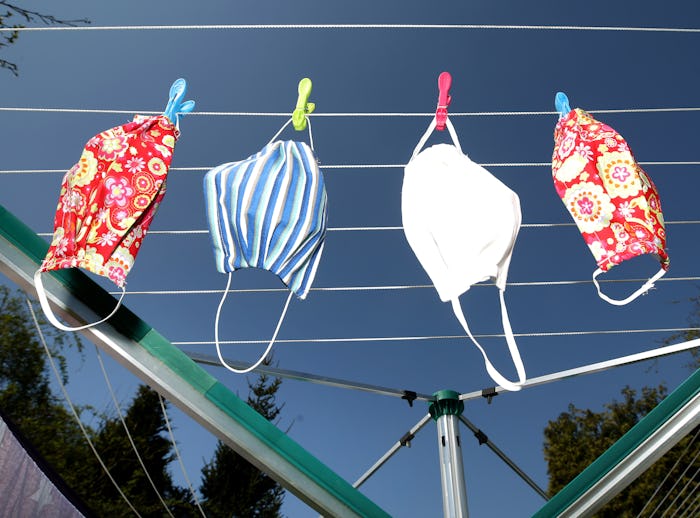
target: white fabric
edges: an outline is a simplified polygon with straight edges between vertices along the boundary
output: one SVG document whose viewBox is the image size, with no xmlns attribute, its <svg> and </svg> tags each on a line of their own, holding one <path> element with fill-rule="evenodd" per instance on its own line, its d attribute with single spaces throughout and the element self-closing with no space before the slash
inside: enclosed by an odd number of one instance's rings
<svg viewBox="0 0 700 518">
<path fill-rule="evenodd" d="M 662 267 L 647 281 L 638 289 L 633 293 L 624 299 L 618 300 L 609 297 L 603 293 L 599 285 L 597 277 L 604 272 L 598 267 L 594 272 L 592 278 L 600 298 L 613 305 L 622 306 L 631 302 L 654 287 L 654 283 L 659 279 L 665 275 L 666 271 Z"/>
<path fill-rule="evenodd" d="M 507 343 L 521 384 L 525 381 L 525 370 L 514 339 L 503 297 L 511 256 L 521 222 L 520 205 L 518 195 L 484 169 L 462 153 L 455 130 L 448 118 L 446 124 L 454 144 L 438 144 L 420 152 L 435 127 L 435 118 L 419 142 L 405 170 L 402 194 L 402 215 L 404 231 L 409 244 L 432 281 L 442 302 L 451 301 L 455 315 L 467 334 L 482 353 L 488 374 L 506 390 L 519 390 L 519 386 L 503 377 L 489 361 L 485 351 L 471 335 L 458 298 L 474 284 L 492 278 L 500 291 L 502 320 Z"/>
<path fill-rule="evenodd" d="M 41 270 L 37 270 L 34 275 L 34 282 L 40 304 L 45 315 L 51 324 L 63 331 L 77 331 L 82 330 L 96 326 L 110 319 L 117 311 L 121 305 L 125 292 L 125 287 L 122 287 L 122 292 L 115 307 L 109 315 L 102 319 L 96 322 L 80 326 L 74 327 L 67 326 L 63 324 L 57 319 L 50 306 L 41 277 L 42 273 Z"/>
</svg>

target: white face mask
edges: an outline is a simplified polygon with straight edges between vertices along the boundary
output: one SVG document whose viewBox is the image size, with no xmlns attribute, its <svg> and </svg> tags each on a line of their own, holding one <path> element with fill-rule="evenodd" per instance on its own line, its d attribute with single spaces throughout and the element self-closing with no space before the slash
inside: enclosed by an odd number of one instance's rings
<svg viewBox="0 0 700 518">
<path fill-rule="evenodd" d="M 402 194 L 402 214 L 404 231 L 410 246 L 431 279 L 442 301 L 451 301 L 455 315 L 467 334 L 482 353 L 487 371 L 494 381 L 507 390 L 518 390 L 526 378 L 523 364 L 512 332 L 503 297 L 510 260 L 521 222 L 519 197 L 490 173 L 463 154 L 453 126 L 448 118 L 446 124 L 455 145 L 439 144 L 420 152 L 435 127 L 434 119 L 418 144 L 405 170 Z M 509 381 L 495 369 L 481 345 L 475 340 L 469 329 L 458 298 L 474 284 L 492 278 L 500 291 L 502 320 L 505 336 L 519 379 L 517 383 Z"/>
</svg>

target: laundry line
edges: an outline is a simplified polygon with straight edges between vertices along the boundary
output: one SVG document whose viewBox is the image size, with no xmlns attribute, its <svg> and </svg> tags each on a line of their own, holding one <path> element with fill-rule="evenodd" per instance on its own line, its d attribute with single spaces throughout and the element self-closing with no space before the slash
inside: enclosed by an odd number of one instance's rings
<svg viewBox="0 0 700 518">
<path fill-rule="evenodd" d="M 334 343 L 365 343 L 388 342 L 407 342 L 459 340 L 464 340 L 466 335 L 431 335 L 401 336 L 373 337 L 344 337 L 312 338 L 276 339 L 275 344 Z M 640 334 L 699 332 L 700 328 L 694 327 L 684 328 L 660 328 L 636 329 L 595 330 L 536 332 L 524 332 L 512 334 L 518 338 L 537 338 L 605 335 Z M 252 345 L 269 344 L 269 339 L 248 339 L 244 340 L 219 340 L 219 345 Z M 216 345 L 216 341 L 208 340 L 196 340 L 194 341 L 171 341 L 172 344 L 180 347 L 185 346 L 203 346 Z M 504 339 L 504 334 L 500 333 L 490 334 L 473 334 L 476 339 L 497 338 Z"/>
<path fill-rule="evenodd" d="M 402 169 L 408 164 L 320 164 L 319 167 L 323 170 L 362 169 Z M 69 166 L 65 168 L 55 169 L 10 169 L 0 170 L 0 175 L 4 174 L 8 175 L 13 174 L 64 174 L 71 168 Z M 551 162 L 486 162 L 478 164 L 484 167 L 551 167 Z M 641 161 L 637 163 L 643 166 L 696 166 L 700 165 L 700 161 Z M 189 167 L 170 167 L 169 172 L 207 172 L 216 166 L 191 166 Z"/>
<path fill-rule="evenodd" d="M 158 25 L 66 26 L 9 27 L 0 29 L 0 33 L 15 32 L 34 32 L 133 31 L 221 30 L 237 30 L 241 31 L 266 30 L 399 30 L 403 29 L 418 30 L 478 30 L 517 31 L 584 31 L 607 32 L 627 32 L 700 33 L 700 28 L 666 27 L 599 26 L 569 25 L 460 24 L 401 24 L 395 23 L 375 24 L 341 24 L 320 23 L 316 24 L 192 24 Z"/>
<path fill-rule="evenodd" d="M 420 284 L 412 285 L 347 286 L 325 287 L 311 287 L 309 291 L 320 292 L 351 292 L 374 291 L 394 291 L 418 289 L 434 289 L 433 284 Z M 220 289 L 176 289 L 174 290 L 126 290 L 124 295 L 156 295 L 160 296 L 181 295 L 221 295 L 226 290 Z M 594 284 L 592 279 L 584 279 L 581 280 L 539 281 L 507 282 L 506 286 L 513 287 L 561 286 L 572 285 Z M 288 293 L 288 288 L 232 288 L 227 291 L 232 294 L 269 293 Z M 700 276 L 680 277 L 664 277 L 655 281 L 660 283 L 671 282 L 695 282 L 700 281 Z M 602 284 L 625 283 L 640 284 L 648 279 L 602 279 L 597 281 Z M 479 283 L 472 287 L 477 288 L 488 287 L 492 284 L 484 283 Z M 110 295 L 121 296 L 122 291 L 109 291 Z"/>
<path fill-rule="evenodd" d="M 358 232 L 403 231 L 403 226 L 360 226 L 358 227 L 332 227 L 326 228 L 327 232 Z M 208 235 L 210 231 L 207 229 L 170 229 L 168 230 L 149 230 L 148 235 L 155 235 L 168 236 L 175 235 Z M 555 222 L 547 223 L 522 223 L 520 228 L 529 229 L 555 228 L 566 227 L 576 227 L 576 222 Z M 700 220 L 678 220 L 676 221 L 665 221 L 665 226 L 682 225 L 693 225 L 700 224 Z M 51 237 L 54 233 L 48 232 L 38 232 L 37 235 L 44 237 Z"/>
<path fill-rule="evenodd" d="M 157 115 L 161 114 L 163 110 L 125 110 L 90 108 L 22 107 L 0 107 L 0 112 L 21 112 L 86 114 Z M 306 115 L 310 118 L 317 118 L 370 117 L 374 118 L 389 117 L 433 117 L 436 112 L 431 112 L 315 112 Z M 450 112 L 448 117 L 506 117 L 529 116 L 559 116 L 559 112 L 551 110 L 541 111 L 490 111 L 468 112 Z M 587 114 L 658 113 L 691 112 L 700 111 L 700 107 L 659 107 L 655 108 L 624 108 L 602 109 L 586 109 Z M 228 111 L 192 111 L 186 116 L 207 116 L 252 117 L 292 117 L 290 112 L 229 111 Z"/>
</svg>

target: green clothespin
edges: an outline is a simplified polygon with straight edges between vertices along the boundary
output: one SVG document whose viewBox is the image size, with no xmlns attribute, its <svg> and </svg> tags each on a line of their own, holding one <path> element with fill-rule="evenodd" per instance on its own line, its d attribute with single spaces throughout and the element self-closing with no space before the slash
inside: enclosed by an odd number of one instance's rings
<svg viewBox="0 0 700 518">
<path fill-rule="evenodd" d="M 312 81 L 308 78 L 304 78 L 299 82 L 298 89 L 298 94 L 299 94 L 295 110 L 292 115 L 292 120 L 295 130 L 302 131 L 307 128 L 307 114 L 312 113 L 315 109 L 315 104 L 308 102 L 308 99 L 312 90 Z"/>
</svg>

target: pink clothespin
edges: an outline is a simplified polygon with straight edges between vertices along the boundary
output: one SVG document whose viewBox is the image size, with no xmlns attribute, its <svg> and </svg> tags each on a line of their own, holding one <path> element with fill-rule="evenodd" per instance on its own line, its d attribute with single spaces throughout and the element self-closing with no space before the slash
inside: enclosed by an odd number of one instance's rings
<svg viewBox="0 0 700 518">
<path fill-rule="evenodd" d="M 447 112 L 447 108 L 451 101 L 451 96 L 448 94 L 451 86 L 452 80 L 450 73 L 445 71 L 440 74 L 438 80 L 439 94 L 437 108 L 435 118 L 436 116 L 436 129 L 441 131 L 445 129 L 446 121 L 448 113 Z"/>
</svg>

